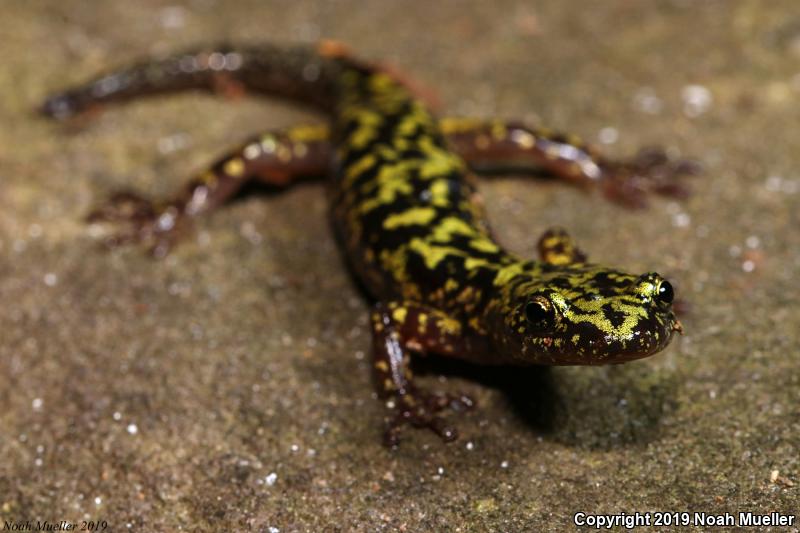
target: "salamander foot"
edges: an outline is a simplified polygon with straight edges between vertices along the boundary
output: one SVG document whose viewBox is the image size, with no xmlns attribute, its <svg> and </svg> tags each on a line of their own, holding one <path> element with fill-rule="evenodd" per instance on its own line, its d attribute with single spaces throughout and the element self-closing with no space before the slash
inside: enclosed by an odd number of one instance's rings
<svg viewBox="0 0 800 533">
<path fill-rule="evenodd" d="M 652 194 L 681 199 L 689 197 L 690 190 L 680 178 L 699 174 L 702 169 L 698 161 L 671 158 L 661 148 L 644 148 L 630 160 L 602 162 L 603 178 L 602 186 L 607 198 L 632 208 L 643 208 L 647 206 L 647 197 Z"/>
<path fill-rule="evenodd" d="M 445 442 L 450 442 L 458 439 L 458 433 L 454 426 L 448 424 L 438 413 L 447 408 L 457 412 L 462 412 L 472 409 L 475 405 L 474 399 L 467 394 L 428 393 L 418 390 L 395 395 L 387 404 L 394 413 L 384 434 L 384 444 L 389 447 L 396 448 L 399 444 L 402 427 L 406 424 L 416 428 L 427 428 L 434 432 Z"/>
<path fill-rule="evenodd" d="M 179 207 L 171 204 L 159 205 L 133 192 L 124 191 L 113 194 L 103 205 L 89 213 L 86 219 L 88 223 L 112 226 L 114 230 L 101 241 L 108 249 L 132 243 L 143 243 L 154 257 L 161 258 L 167 255 L 174 244 L 179 238 L 181 232 L 185 225 L 185 219 Z"/>
</svg>

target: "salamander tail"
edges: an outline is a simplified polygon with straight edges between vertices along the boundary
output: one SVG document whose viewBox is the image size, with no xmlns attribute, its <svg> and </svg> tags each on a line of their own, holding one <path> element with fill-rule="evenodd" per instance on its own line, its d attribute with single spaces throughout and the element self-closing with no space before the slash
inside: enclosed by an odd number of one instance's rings
<svg viewBox="0 0 800 533">
<path fill-rule="evenodd" d="M 191 90 L 201 90 L 230 95 L 247 91 L 270 96 L 282 97 L 328 112 L 334 110 L 338 93 L 337 86 L 343 70 L 370 70 L 375 68 L 351 58 L 345 47 L 339 43 L 324 41 L 317 46 L 302 46 L 286 48 L 269 45 L 238 47 L 223 45 L 189 50 L 160 59 L 135 64 L 129 67 L 107 73 L 86 83 L 49 97 L 40 107 L 40 112 L 46 116 L 57 119 L 64 119 L 98 106 L 126 101 L 145 96 L 168 94 Z"/>
</svg>

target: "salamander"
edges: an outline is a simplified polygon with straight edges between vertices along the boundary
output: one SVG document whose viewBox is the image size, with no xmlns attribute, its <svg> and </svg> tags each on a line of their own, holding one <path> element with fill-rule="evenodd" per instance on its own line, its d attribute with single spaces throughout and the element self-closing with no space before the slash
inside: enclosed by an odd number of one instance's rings
<svg viewBox="0 0 800 533">
<path fill-rule="evenodd" d="M 437 118 L 412 84 L 383 65 L 358 59 L 340 45 L 325 41 L 317 46 L 282 47 L 271 45 L 195 49 L 117 70 L 47 99 L 40 110 L 51 118 L 64 119 L 103 104 L 193 89 L 228 92 L 241 90 L 298 101 L 328 116 L 329 124 L 299 126 L 256 135 L 192 178 L 176 196 L 156 202 L 134 193 L 117 193 L 88 216 L 91 222 L 110 224 L 114 231 L 107 244 L 144 243 L 157 256 L 166 255 L 190 220 L 223 204 L 252 179 L 282 187 L 312 176 L 327 176 L 332 220 L 347 260 L 372 299 L 373 370 L 377 390 L 389 410 L 385 442 L 396 446 L 403 425 L 430 429 L 449 442 L 458 435 L 440 411 L 472 406 L 469 396 L 427 391 L 416 383 L 410 367 L 411 354 L 432 354 L 492 365 L 595 365 L 621 363 L 653 355 L 665 348 L 681 326 L 673 311 L 673 286 L 656 272 L 634 273 L 591 263 L 563 229 L 548 229 L 538 242 L 539 260 L 528 260 L 506 250 L 492 237 L 473 174 L 507 168 L 543 171 L 570 182 L 602 190 L 613 199 L 629 205 L 642 205 L 649 193 L 680 195 L 684 189 L 674 177 L 694 171 L 689 163 L 668 158 L 659 151 L 647 151 L 627 162 L 607 159 L 578 138 L 521 123 L 465 118 Z"/>
</svg>

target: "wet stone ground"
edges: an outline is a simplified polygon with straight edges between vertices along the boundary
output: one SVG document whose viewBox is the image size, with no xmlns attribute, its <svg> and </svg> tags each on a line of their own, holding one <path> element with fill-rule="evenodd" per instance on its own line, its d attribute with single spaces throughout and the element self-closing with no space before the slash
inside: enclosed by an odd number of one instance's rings
<svg viewBox="0 0 800 533">
<path fill-rule="evenodd" d="M 794 0 L 642 1 L 435 2 L 257 2 L 185 1 L 96 2 L 34 0 L 2 4 L 0 97 L 0 519 L 5 523 L 105 520 L 112 531 L 569 531 L 575 514 L 662 511 L 798 513 L 800 498 L 800 355 L 798 351 L 800 244 L 800 15 Z M 461 440 L 445 445 L 429 432 L 410 431 L 396 452 L 380 446 L 382 406 L 372 395 L 369 367 L 368 305 L 345 270 L 327 222 L 323 187 L 311 183 L 280 194 L 252 194 L 198 223 L 195 232 L 167 260 L 153 261 L 136 248 L 102 252 L 81 219 L 104 195 L 125 186 L 163 196 L 232 145 L 258 131 L 319 119 L 278 102 L 248 99 L 232 102 L 196 94 L 124 105 L 76 125 L 56 126 L 31 113 L 47 93 L 139 56 L 220 40 L 312 42 L 322 37 L 343 40 L 366 57 L 387 59 L 435 90 L 448 114 L 521 118 L 578 133 L 618 157 L 655 143 L 701 160 L 706 170 L 686 202 L 656 199 L 647 211 L 630 212 L 567 186 L 517 177 L 487 180 L 481 185 L 496 233 L 509 249 L 532 256 L 540 232 L 554 224 L 568 228 L 595 261 L 668 276 L 691 307 L 681 339 L 652 359 L 614 367 L 499 372 L 434 364 L 422 380 L 430 386 L 472 393 L 480 408 L 457 419 Z"/>
</svg>

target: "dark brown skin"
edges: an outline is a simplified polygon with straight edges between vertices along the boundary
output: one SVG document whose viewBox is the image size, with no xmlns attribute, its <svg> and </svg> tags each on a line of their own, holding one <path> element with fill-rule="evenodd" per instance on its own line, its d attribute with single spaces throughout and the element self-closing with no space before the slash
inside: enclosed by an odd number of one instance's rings
<svg viewBox="0 0 800 533">
<path fill-rule="evenodd" d="M 539 243 L 540 261 L 524 260 L 502 249 L 492 238 L 471 171 L 490 172 L 511 168 L 526 171 L 544 171 L 572 183 L 602 190 L 611 200 L 641 208 L 650 193 L 680 196 L 686 191 L 674 177 L 697 170 L 691 163 L 671 160 L 654 150 L 628 162 L 610 162 L 578 139 L 517 123 L 468 119 L 435 119 L 408 84 L 379 66 L 354 59 L 339 46 L 324 42 L 318 49 L 263 47 L 194 51 L 124 69 L 51 98 L 42 106 L 45 115 L 62 119 L 101 104 L 190 89 L 229 91 L 241 89 L 301 101 L 329 114 L 332 126 L 305 126 L 255 136 L 191 180 L 174 198 L 154 203 L 134 193 L 119 193 L 90 215 L 90 221 L 111 223 L 119 228 L 107 243 L 144 242 L 157 257 L 168 253 L 188 221 L 225 203 L 251 179 L 281 187 L 308 177 L 329 176 L 333 222 L 350 264 L 376 301 L 372 316 L 375 382 L 392 415 L 385 436 L 386 444 L 397 445 L 402 425 L 429 428 L 448 441 L 458 435 L 437 413 L 446 407 L 467 408 L 474 404 L 467 396 L 430 393 L 415 385 L 409 362 L 411 353 L 456 357 L 483 364 L 614 364 L 647 356 L 662 350 L 681 327 L 671 308 L 673 296 L 670 284 L 656 273 L 635 275 L 589 263 L 564 230 L 546 231 Z"/>
</svg>

